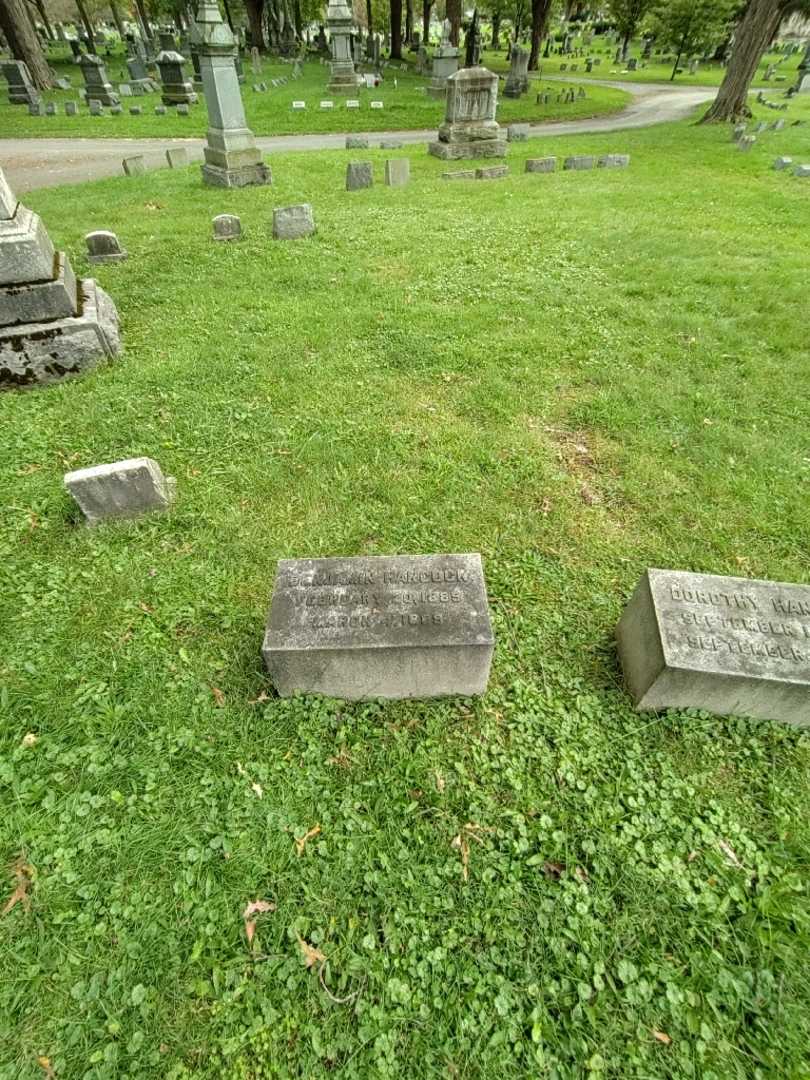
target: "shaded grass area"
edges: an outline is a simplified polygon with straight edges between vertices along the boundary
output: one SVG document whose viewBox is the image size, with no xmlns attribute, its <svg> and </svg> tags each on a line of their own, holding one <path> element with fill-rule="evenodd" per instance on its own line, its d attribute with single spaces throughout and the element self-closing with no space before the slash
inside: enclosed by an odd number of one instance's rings
<svg viewBox="0 0 810 1080">
<path fill-rule="evenodd" d="M 311 60 L 304 66 L 301 78 L 277 87 L 270 86 L 272 78 L 291 77 L 292 65 L 267 59 L 263 62 L 261 75 L 254 75 L 249 61 L 245 61 L 246 83 L 241 87 L 247 120 L 255 135 L 264 135 L 421 129 L 437 127 L 444 120 L 445 102 L 429 97 L 424 91 L 430 80 L 416 75 L 409 64 L 403 72 L 397 64 L 386 69 L 384 82 L 372 91 L 361 87 L 356 96 L 361 102 L 360 109 L 346 109 L 345 99 L 328 94 L 329 68 Z M 123 114 L 92 117 L 85 102 L 76 116 L 64 116 L 64 101 L 78 99 L 77 89 L 84 85 L 80 69 L 71 64 L 56 64 L 56 70 L 71 77 L 74 90 L 43 93 L 43 101 L 56 101 L 59 111 L 55 116 L 30 117 L 26 106 L 10 105 L 4 93 L 0 102 L 0 137 L 204 137 L 207 129 L 207 111 L 202 91 L 186 117 L 170 107 L 165 115 L 155 115 L 154 108 L 161 103 L 160 93 L 121 99 Z M 536 104 L 536 91 L 516 100 L 500 97 L 497 116 L 501 122 L 522 121 L 540 122 L 605 115 L 621 111 L 630 102 L 630 95 L 619 89 L 588 85 L 586 97 L 567 104 L 556 102 L 556 93 L 564 84 L 556 85 L 548 105 Z M 122 55 L 108 60 L 108 76 L 114 85 L 129 78 Z M 253 85 L 264 81 L 269 85 L 266 93 L 254 92 Z M 305 100 L 307 110 L 292 110 L 293 100 Z M 321 111 L 320 100 L 334 100 L 334 108 Z M 142 115 L 130 115 L 130 105 L 142 108 Z M 383 101 L 383 109 L 371 109 L 371 101 Z"/>
<path fill-rule="evenodd" d="M 741 155 L 724 128 L 681 125 L 510 146 L 511 177 L 499 183 L 443 183 L 441 163 L 411 151 L 413 182 L 405 189 L 340 190 L 348 153 L 274 156 L 274 188 L 224 192 L 202 188 L 196 167 L 31 194 L 53 237 L 85 275 L 82 235 L 92 227 L 114 228 L 131 258 L 93 271 L 120 307 L 127 350 L 119 360 L 71 384 L 0 397 L 0 790 L 3 899 L 20 879 L 27 897 L 0 920 L 0 1078 L 29 1080 L 49 1066 L 64 1077 L 496 1076 L 733 1077 L 804 1075 L 808 1037 L 808 736 L 782 726 L 688 712 L 638 716 L 624 694 L 611 638 L 615 622 L 639 575 L 649 564 L 808 582 L 808 508 L 806 278 L 810 186 L 769 166 L 778 153 L 810 161 L 807 127 L 766 135 Z M 481 550 L 498 641 L 489 694 L 476 701 L 353 704 L 273 697 L 258 656 L 276 559 L 290 555 Z M 147 453 L 178 479 L 179 499 L 171 515 L 91 531 L 81 527 L 60 483 L 64 470 Z M 630 170 L 523 175 L 527 155 L 630 151 Z M 311 200 L 320 231 L 309 241 L 283 244 L 270 240 L 272 206 Z M 233 246 L 210 242 L 210 217 L 226 209 L 241 215 L 246 237 Z M 244 907 L 258 898 L 270 905 L 246 942 Z"/>
</svg>

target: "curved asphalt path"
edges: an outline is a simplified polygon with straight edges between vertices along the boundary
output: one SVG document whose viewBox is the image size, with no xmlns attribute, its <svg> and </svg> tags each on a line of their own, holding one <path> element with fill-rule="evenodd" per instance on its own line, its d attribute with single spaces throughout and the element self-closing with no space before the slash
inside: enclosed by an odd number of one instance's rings
<svg viewBox="0 0 810 1080">
<path fill-rule="evenodd" d="M 204 139 L 46 138 L 0 139 L 0 163 L 14 190 L 21 194 L 34 188 L 55 186 L 121 174 L 121 159 L 126 156 L 143 154 L 148 168 L 165 165 L 165 148 L 184 145 L 191 160 L 203 160 Z M 531 137 L 537 137 L 613 131 L 642 127 L 679 119 L 690 114 L 697 106 L 715 98 L 716 87 L 695 88 L 605 80 L 587 80 L 594 84 L 622 89 L 633 95 L 633 100 L 622 112 L 599 118 L 546 123 L 531 127 Z M 256 142 L 264 153 L 299 150 L 342 149 L 345 144 L 345 133 L 310 135 L 257 136 Z M 407 144 L 425 143 L 436 138 L 436 129 L 369 133 L 369 139 L 395 138 Z M 559 81 L 571 81 L 559 76 Z"/>
</svg>

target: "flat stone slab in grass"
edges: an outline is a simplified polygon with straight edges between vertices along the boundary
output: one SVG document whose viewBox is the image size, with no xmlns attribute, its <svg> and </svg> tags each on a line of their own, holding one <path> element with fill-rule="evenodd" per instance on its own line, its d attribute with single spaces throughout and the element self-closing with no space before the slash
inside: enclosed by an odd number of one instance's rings
<svg viewBox="0 0 810 1080">
<path fill-rule="evenodd" d="M 128 254 L 122 247 L 115 233 L 105 230 L 97 230 L 85 236 L 88 252 L 88 261 L 92 263 L 103 263 L 124 261 L 128 258 Z"/>
<path fill-rule="evenodd" d="M 301 204 L 274 209 L 272 232 L 274 239 L 284 240 L 302 238 L 314 234 L 316 230 L 312 206 L 308 204 Z"/>
<path fill-rule="evenodd" d="M 240 238 L 242 232 L 240 219 L 237 215 L 227 214 L 222 214 L 212 218 L 213 239 L 219 241 L 228 241 Z"/>
<path fill-rule="evenodd" d="M 379 145 L 380 149 L 389 150 L 403 149 L 404 143 L 400 139 L 382 139 Z"/>
<path fill-rule="evenodd" d="M 638 710 L 646 710 L 693 708 L 719 714 L 734 714 L 810 726 L 810 586 L 666 570 L 650 569 L 642 578 L 620 620 L 616 632 L 619 653 L 627 684 Z"/>
<path fill-rule="evenodd" d="M 584 170 L 593 169 L 595 165 L 595 157 L 587 155 L 570 156 L 565 159 L 563 168 L 566 170 Z"/>
<path fill-rule="evenodd" d="M 348 699 L 405 698 L 483 694 L 486 689 L 494 644 L 480 554 L 423 555 L 281 560 L 279 564 L 262 652 L 273 683 L 283 697 L 299 691 Z"/>
<path fill-rule="evenodd" d="M 525 172 L 530 173 L 547 173 L 556 171 L 557 161 L 557 157 L 543 157 L 545 158 L 527 159 L 525 163 Z"/>
<path fill-rule="evenodd" d="M 373 167 L 371 162 L 351 162 L 347 165 L 346 182 L 346 191 L 352 191 L 371 187 L 373 184 Z"/>
<path fill-rule="evenodd" d="M 188 154 L 186 148 L 168 148 L 165 152 L 167 162 L 170 168 L 178 168 L 188 165 Z"/>
<path fill-rule="evenodd" d="M 398 187 L 407 185 L 410 179 L 410 160 L 407 158 L 385 160 L 385 185 Z"/>
<path fill-rule="evenodd" d="M 774 165 L 774 170 L 780 171 L 790 167 L 793 163 L 793 158 L 786 156 L 781 156 L 776 158 Z"/>
<path fill-rule="evenodd" d="M 505 165 L 492 166 L 479 168 L 475 169 L 475 177 L 479 180 L 492 180 L 506 177 L 509 173 L 509 168 Z"/>
<path fill-rule="evenodd" d="M 606 154 L 599 157 L 597 164 L 599 168 L 624 168 L 629 166 L 630 162 L 630 156 L 626 154 Z"/>
<path fill-rule="evenodd" d="M 88 523 L 94 525 L 106 520 L 138 517 L 143 514 L 167 509 L 175 495 L 175 483 L 173 478 L 165 478 L 157 461 L 143 457 L 72 471 L 64 476 L 65 487 L 79 505 Z"/>
<path fill-rule="evenodd" d="M 797 177 L 804 178 L 810 177 L 810 164 L 805 164 L 795 167 L 794 173 Z"/>
</svg>

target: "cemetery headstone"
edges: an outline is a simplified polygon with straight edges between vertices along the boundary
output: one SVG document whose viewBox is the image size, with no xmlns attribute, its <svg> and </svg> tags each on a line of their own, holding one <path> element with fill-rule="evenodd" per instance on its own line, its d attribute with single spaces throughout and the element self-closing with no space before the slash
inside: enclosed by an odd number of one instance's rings
<svg viewBox="0 0 810 1080">
<path fill-rule="evenodd" d="M 316 232 L 312 206 L 308 203 L 273 209 L 273 217 L 272 234 L 274 239 L 285 240 L 302 238 L 312 235 Z"/>
<path fill-rule="evenodd" d="M 88 233 L 85 237 L 88 253 L 88 262 L 93 263 L 104 263 L 124 261 L 128 258 L 128 254 L 121 246 L 115 233 L 105 230 L 99 230 Z"/>
<path fill-rule="evenodd" d="M 346 109 L 360 109 L 360 101 L 357 99 L 346 99 Z"/>
<path fill-rule="evenodd" d="M 173 148 L 167 148 L 165 152 L 167 163 L 170 168 L 179 168 L 188 165 L 188 154 L 186 149 L 182 147 L 175 147 Z"/>
<path fill-rule="evenodd" d="M 385 182 L 386 186 L 395 187 L 399 187 L 406 186 L 410 179 L 410 162 L 408 158 L 401 158 L 385 160 Z"/>
<path fill-rule="evenodd" d="M 630 156 L 626 154 L 605 154 L 598 158 L 597 166 L 600 168 L 624 168 L 629 166 L 630 160 Z"/>
<path fill-rule="evenodd" d="M 439 129 L 438 140 L 429 144 L 428 153 L 444 160 L 485 157 L 502 157 L 506 155 L 506 141 L 496 120 L 498 77 L 483 66 L 463 68 L 447 80 L 446 107 L 445 121 Z"/>
<path fill-rule="evenodd" d="M 428 95 L 434 98 L 444 98 L 446 94 L 447 80 L 458 71 L 459 55 L 459 48 L 450 43 L 451 25 L 449 19 L 445 19 L 442 28 L 441 43 L 433 55 L 431 71 L 431 81 L 427 88 Z"/>
<path fill-rule="evenodd" d="M 371 187 L 373 184 L 373 167 L 371 162 L 351 162 L 347 164 L 346 181 L 346 191 L 352 191 Z"/>
<path fill-rule="evenodd" d="M 441 173 L 441 178 L 448 180 L 474 180 L 476 177 L 476 171 L 473 169 L 469 170 L 459 170 Z"/>
<path fill-rule="evenodd" d="M 395 150 L 403 148 L 404 144 L 401 139 L 390 138 L 380 139 L 380 149 L 389 150 Z"/>
<path fill-rule="evenodd" d="M 76 101 L 65 101 L 65 116 L 73 116 L 77 115 L 78 109 Z"/>
<path fill-rule="evenodd" d="M 119 99 L 107 77 L 106 68 L 103 60 L 93 53 L 82 54 L 80 64 L 88 100 L 95 100 L 106 106 L 116 105 L 120 103 Z"/>
<path fill-rule="evenodd" d="M 347 135 L 345 139 L 345 149 L 369 149 L 369 138 L 365 135 Z"/>
<path fill-rule="evenodd" d="M 141 155 L 133 155 L 122 160 L 122 165 L 125 175 L 130 176 L 140 175 L 146 172 L 145 158 Z"/>
<path fill-rule="evenodd" d="M 353 24 L 353 14 L 345 0 L 328 0 L 326 19 L 330 34 L 330 80 L 326 91 L 333 95 L 346 95 L 353 96 L 359 86 L 363 81 L 362 77 L 356 73 L 351 43 Z"/>
<path fill-rule="evenodd" d="M 292 109 L 298 111 L 302 111 L 306 109 L 306 102 L 299 100 L 294 100 L 292 103 Z"/>
<path fill-rule="evenodd" d="M 781 156 L 776 158 L 774 165 L 774 169 L 778 172 L 790 167 L 793 163 L 793 158 L 786 156 Z"/>
<path fill-rule="evenodd" d="M 201 0 L 192 36 L 198 49 L 209 123 L 202 172 L 204 182 L 210 186 L 233 187 L 270 184 L 272 180 L 271 170 L 264 162 L 246 120 L 239 84 L 233 62 L 235 39 L 227 24 L 223 22 L 219 7 L 215 0 Z"/>
<path fill-rule="evenodd" d="M 118 94 L 122 97 L 133 96 L 132 86 L 128 83 L 124 82 L 120 82 L 118 86 Z"/>
<path fill-rule="evenodd" d="M 334 102 L 331 100 L 321 100 L 319 104 L 320 109 L 324 110 L 327 109 L 332 109 L 334 106 Z"/>
<path fill-rule="evenodd" d="M 101 102 L 95 99 L 89 99 L 88 102 L 89 112 L 91 116 L 99 116 L 103 115 L 103 107 Z"/>
<path fill-rule="evenodd" d="M 212 222 L 213 232 L 213 239 L 217 241 L 229 241 L 241 238 L 241 222 L 238 216 L 230 214 L 222 214 L 213 218 Z"/>
<path fill-rule="evenodd" d="M 739 151 L 746 152 L 750 151 L 757 140 L 755 135 L 751 134 L 752 135 L 743 135 L 738 141 L 737 145 Z"/>
<path fill-rule="evenodd" d="M 147 513 L 167 510 L 175 497 L 175 480 L 164 476 L 159 464 L 151 458 L 142 457 L 73 471 L 64 476 L 65 487 L 78 504 L 89 526 L 93 526 L 108 520 L 135 518 Z"/>
<path fill-rule="evenodd" d="M 142 106 L 129 106 L 129 113 L 132 115 L 142 115 Z M 121 107 L 117 106 L 118 110 L 120 111 Z M 113 111 L 111 108 L 111 112 Z"/>
<path fill-rule="evenodd" d="M 810 164 L 797 165 L 794 171 L 794 175 L 800 178 L 810 178 Z"/>
<path fill-rule="evenodd" d="M 187 80 L 183 67 L 186 61 L 182 55 L 173 50 L 164 50 L 159 53 L 156 62 L 159 69 L 162 87 L 161 92 L 161 101 L 166 105 L 193 104 L 197 102 L 197 95 L 191 82 Z"/>
<path fill-rule="evenodd" d="M 545 158 L 527 159 L 525 163 L 525 171 L 528 173 L 543 173 L 554 172 L 556 169 L 557 161 L 557 157 L 543 157 Z"/>
<path fill-rule="evenodd" d="M 283 560 L 279 563 L 262 651 L 273 684 L 283 697 L 299 691 L 346 699 L 403 698 L 480 695 L 486 691 L 494 644 L 480 555 L 395 556 Z"/>
<path fill-rule="evenodd" d="M 650 568 L 642 577 L 618 624 L 616 635 L 625 679 L 637 709 L 652 710 L 695 708 L 718 714 L 735 714 L 761 719 L 778 720 L 805 726 L 810 725 L 810 587 L 776 582 Z"/>
<path fill-rule="evenodd" d="M 529 136 L 529 124 L 525 123 L 510 124 L 507 129 L 507 141 L 512 142 L 517 142 L 526 141 Z"/>
<path fill-rule="evenodd" d="M 476 180 L 490 180 L 504 178 L 509 174 L 509 168 L 505 165 L 498 165 L 494 166 L 480 167 L 475 170 Z"/>
<path fill-rule="evenodd" d="M 575 155 L 565 158 L 563 166 L 564 170 L 584 170 L 593 169 L 595 165 L 595 157 L 587 155 Z"/>
<path fill-rule="evenodd" d="M 17 104 L 30 105 L 39 103 L 40 95 L 31 78 L 27 65 L 22 61 L 10 59 L 4 59 L 0 67 L 8 85 L 8 100 L 10 104 Z"/>
<path fill-rule="evenodd" d="M 165 115 L 167 110 L 165 105 L 155 105 L 154 111 L 155 115 Z"/>
<path fill-rule="evenodd" d="M 100 358 L 117 354 L 120 349 L 117 312 L 111 300 L 92 279 L 77 280 L 65 252 L 56 252 L 40 218 L 17 200 L 0 169 L 0 388 L 18 387 L 46 383 L 77 374 L 96 363 Z"/>
</svg>

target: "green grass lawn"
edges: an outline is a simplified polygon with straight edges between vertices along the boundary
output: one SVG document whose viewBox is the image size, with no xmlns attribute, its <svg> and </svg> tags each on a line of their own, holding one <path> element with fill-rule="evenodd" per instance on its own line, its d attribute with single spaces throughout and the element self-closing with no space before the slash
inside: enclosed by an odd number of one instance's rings
<svg viewBox="0 0 810 1080">
<path fill-rule="evenodd" d="M 577 71 L 570 76 L 574 80 L 611 79 L 642 83 L 671 83 L 680 86 L 720 86 L 727 69 L 718 62 L 702 61 L 696 74 L 689 74 L 689 57 L 681 61 L 683 72 L 671 80 L 674 64 L 674 53 L 672 62 L 664 63 L 663 58 L 655 53 L 649 62 L 641 59 L 642 49 L 639 43 L 635 43 L 630 55 L 646 66 L 628 72 L 625 63 L 614 64 L 615 47 L 607 48 L 597 38 L 588 53 L 602 61 L 590 74 L 585 69 L 585 57 L 579 58 L 554 54 L 541 60 L 542 74 L 559 75 L 561 65 L 568 65 L 564 75 L 570 72 L 571 64 L 577 64 Z M 797 82 L 797 68 L 803 54 L 801 52 L 789 58 L 780 53 L 769 53 L 762 58 L 757 72 L 751 86 L 782 93 Z M 486 63 L 495 70 L 507 70 L 509 65 L 503 54 L 487 53 L 484 58 Z M 775 76 L 786 76 L 786 81 L 765 80 L 764 76 L 768 66 L 779 63 Z"/>
<path fill-rule="evenodd" d="M 357 95 L 362 104 L 359 110 L 347 110 L 344 99 L 327 94 L 328 68 L 312 60 L 304 66 L 302 78 L 274 88 L 269 80 L 291 75 L 292 65 L 266 60 L 261 76 L 254 76 L 249 61 L 245 61 L 246 81 L 242 89 L 248 123 L 257 135 L 399 130 L 437 128 L 444 118 L 445 104 L 430 97 L 423 90 L 430 80 L 414 74 L 412 67 L 403 72 L 395 66 L 387 68 L 384 83 L 374 90 L 360 89 Z M 165 115 L 154 115 L 154 107 L 162 101 L 159 93 L 121 100 L 125 113 L 92 117 L 83 102 L 78 116 L 64 116 L 64 101 L 78 99 L 76 89 L 84 84 L 80 69 L 71 64 L 56 64 L 59 73 L 70 75 L 75 90 L 46 92 L 42 100 L 58 102 L 59 114 L 52 116 L 30 117 L 26 106 L 10 105 L 3 91 L 0 106 L 0 137 L 204 137 L 207 126 L 207 111 L 201 90 L 199 101 L 184 118 L 170 108 Z M 519 121 L 541 122 L 604 115 L 621 111 L 631 98 L 624 90 L 589 85 L 586 98 L 568 104 L 556 103 L 556 92 L 563 87 L 555 82 L 549 105 L 536 104 L 536 89 L 518 100 L 500 98 L 499 119 L 504 122 Z M 121 56 L 108 61 L 108 76 L 114 85 L 129 78 Z M 319 101 L 331 98 L 335 103 L 333 110 L 320 110 Z M 251 87 L 264 80 L 269 85 L 266 93 L 256 93 Z M 306 111 L 292 111 L 293 100 L 305 100 Z M 131 105 L 142 107 L 143 115 L 129 115 Z M 382 100 L 384 109 L 371 109 L 370 101 Z"/>
<path fill-rule="evenodd" d="M 441 181 L 444 164 L 413 148 L 411 186 L 344 192 L 345 152 L 274 155 L 274 187 L 224 191 L 202 187 L 197 167 L 33 193 L 30 202 L 85 276 L 84 232 L 115 229 L 131 257 L 93 271 L 118 304 L 126 347 L 122 357 L 76 382 L 0 396 L 0 910 L 19 881 L 27 897 L 0 918 L 0 1078 L 55 1078 L 502 1077 L 806 1077 L 810 1025 L 808 884 L 810 737 L 786 726 L 689 712 L 637 715 L 624 691 L 613 644 L 613 627 L 641 572 L 650 565 L 808 582 L 810 519 L 807 281 L 810 182 L 770 169 L 777 153 L 810 162 L 810 125 L 763 135 L 748 155 L 734 149 L 727 128 L 681 125 L 511 145 L 509 179 L 491 183 Z M 263 624 L 280 556 L 482 551 L 498 647 L 484 699 L 360 704 L 274 696 L 260 662 Z M 64 471 L 146 453 L 179 481 L 171 514 L 88 531 L 61 487 Z M 525 156 L 612 151 L 632 154 L 629 170 L 524 175 Z M 271 241 L 273 206 L 311 200 L 319 231 L 310 241 Z M 210 217 L 226 210 L 242 215 L 243 241 L 211 243 Z M 243 912 L 256 899 L 268 904 L 248 945 Z M 368 152 L 380 177 L 385 153 Z"/>
</svg>

